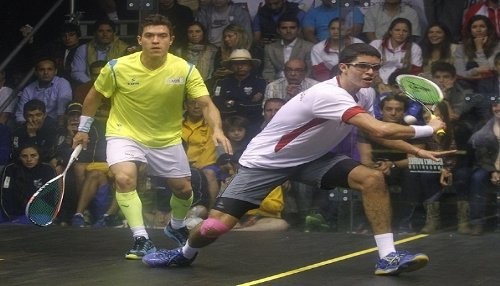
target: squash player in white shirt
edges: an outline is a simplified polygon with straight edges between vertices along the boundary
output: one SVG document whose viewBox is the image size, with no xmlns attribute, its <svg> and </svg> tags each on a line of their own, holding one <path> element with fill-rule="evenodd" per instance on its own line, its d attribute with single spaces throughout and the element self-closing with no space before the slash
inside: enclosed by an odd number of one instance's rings
<svg viewBox="0 0 500 286">
<path fill-rule="evenodd" d="M 429 260 L 426 254 L 411 254 L 405 251 L 396 251 L 391 230 L 391 211 L 388 194 L 382 173 L 362 165 L 358 162 L 344 155 L 329 152 L 356 127 L 369 134 L 379 142 L 423 158 L 435 159 L 453 152 L 435 152 L 419 149 L 401 140 L 389 140 L 431 136 L 437 130 L 444 127 L 444 123 L 438 119 L 431 120 L 427 126 L 408 126 L 378 121 L 372 115 L 372 105 L 375 93 L 371 86 L 380 68 L 381 57 L 379 51 L 367 44 L 359 43 L 348 46 L 340 53 L 339 60 L 340 75 L 329 80 L 317 84 L 294 97 L 280 109 L 264 130 L 251 141 L 239 161 L 241 166 L 238 173 L 218 199 L 208 218 L 192 230 L 187 243 L 182 247 L 170 250 L 159 250 L 144 257 L 142 262 L 152 267 L 174 267 L 191 265 L 197 255 L 199 249 L 212 243 L 220 236 L 229 231 L 246 211 L 256 208 L 273 188 L 290 179 L 327 189 L 339 186 L 355 189 L 361 192 L 366 215 L 371 225 L 379 252 L 379 259 L 376 265 L 375 275 L 394 275 L 419 269 L 425 266 Z"/>
</svg>

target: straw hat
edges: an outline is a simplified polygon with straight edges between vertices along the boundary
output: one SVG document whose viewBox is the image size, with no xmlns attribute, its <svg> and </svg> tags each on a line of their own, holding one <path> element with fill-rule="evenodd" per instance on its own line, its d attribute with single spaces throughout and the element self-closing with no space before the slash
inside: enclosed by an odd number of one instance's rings
<svg viewBox="0 0 500 286">
<path fill-rule="evenodd" d="M 244 61 L 251 62 L 251 63 L 254 67 L 258 67 L 261 63 L 262 62 L 258 59 L 253 59 L 249 51 L 245 49 L 235 49 L 227 60 L 223 61 L 222 64 L 224 66 L 228 69 L 232 62 Z"/>
</svg>

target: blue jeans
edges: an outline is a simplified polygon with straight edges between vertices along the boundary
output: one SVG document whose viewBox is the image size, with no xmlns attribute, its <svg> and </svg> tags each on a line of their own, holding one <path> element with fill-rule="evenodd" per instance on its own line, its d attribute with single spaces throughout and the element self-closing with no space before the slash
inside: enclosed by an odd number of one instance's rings
<svg viewBox="0 0 500 286">
<path fill-rule="evenodd" d="M 470 180 L 470 217 L 473 224 L 485 224 L 484 220 L 481 220 L 485 215 L 487 203 L 487 196 L 488 192 L 491 187 L 490 178 L 490 172 L 485 170 L 481 168 L 478 168 L 473 170 Z"/>
</svg>

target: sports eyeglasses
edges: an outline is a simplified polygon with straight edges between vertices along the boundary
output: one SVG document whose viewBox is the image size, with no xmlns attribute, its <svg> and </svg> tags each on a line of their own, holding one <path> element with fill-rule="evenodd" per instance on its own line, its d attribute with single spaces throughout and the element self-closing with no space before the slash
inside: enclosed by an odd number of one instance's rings
<svg viewBox="0 0 500 286">
<path fill-rule="evenodd" d="M 358 69 L 363 71 L 367 71 L 371 69 L 373 69 L 373 71 L 379 71 L 381 67 L 381 64 L 377 64 L 361 63 L 346 63 L 344 64 L 349 65 L 358 68 Z"/>
</svg>

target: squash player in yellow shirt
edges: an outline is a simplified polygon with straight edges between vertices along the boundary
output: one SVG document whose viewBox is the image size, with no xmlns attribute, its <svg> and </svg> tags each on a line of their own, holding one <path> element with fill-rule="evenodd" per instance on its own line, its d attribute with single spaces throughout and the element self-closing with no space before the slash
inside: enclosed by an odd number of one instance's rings
<svg viewBox="0 0 500 286">
<path fill-rule="evenodd" d="M 192 202 L 192 190 L 190 180 L 190 167 L 181 143 L 183 103 L 186 99 L 194 100 L 202 106 L 204 118 L 213 130 L 214 143 L 223 146 L 226 152 L 232 154 L 231 144 L 223 134 L 219 112 L 211 100 L 202 78 L 196 68 L 184 60 L 167 52 L 174 39 L 172 24 L 163 16 L 154 14 L 146 17 L 143 21 L 137 39 L 142 51 L 110 61 L 104 68 L 86 97 L 78 131 L 74 138 L 73 145 L 83 144 L 85 149 L 88 139 L 88 131 L 101 100 L 108 97 L 111 101 L 111 108 L 106 128 L 107 148 L 107 161 L 115 178 L 117 201 L 130 226 L 134 239 L 134 246 L 124 255 L 128 259 L 140 259 L 146 254 L 156 250 L 145 228 L 142 213 L 142 204 L 136 190 L 139 165 L 148 164 L 148 174 L 166 178 L 166 183 L 173 192 L 170 202 L 173 217 L 165 229 L 166 235 L 183 245 L 187 239 L 188 231 L 185 226 L 184 219 Z"/>
</svg>

